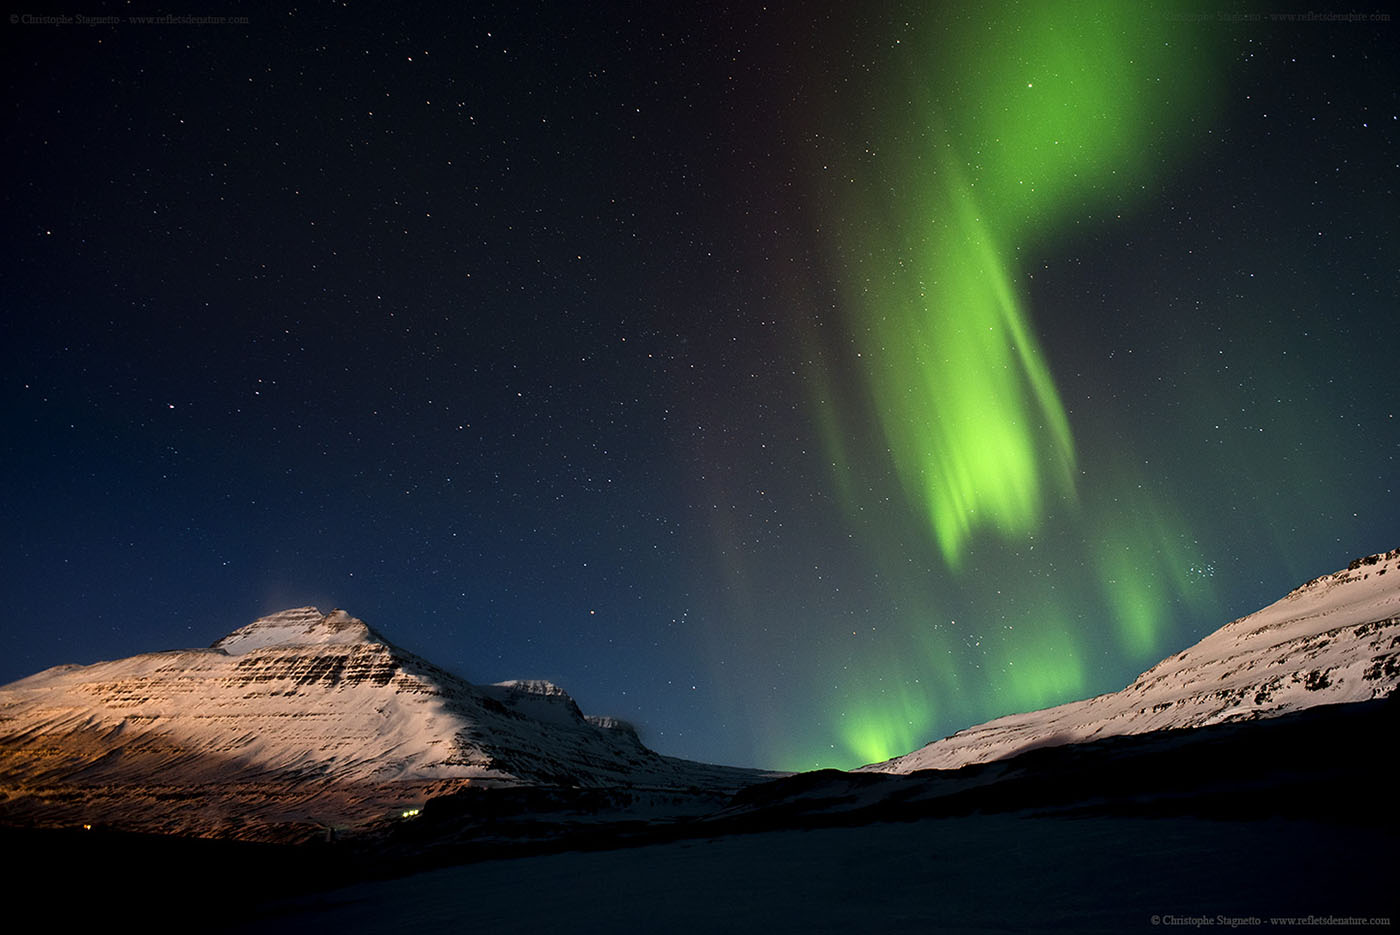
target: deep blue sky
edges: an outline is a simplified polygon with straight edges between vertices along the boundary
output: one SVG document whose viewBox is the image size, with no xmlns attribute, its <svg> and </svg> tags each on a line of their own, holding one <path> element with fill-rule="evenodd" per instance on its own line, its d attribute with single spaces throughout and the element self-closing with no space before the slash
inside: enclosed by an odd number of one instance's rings
<svg viewBox="0 0 1400 935">
<path fill-rule="evenodd" d="M 1111 200 L 1071 208 L 1035 241 L 1008 245 L 1013 277 L 1074 433 L 1074 490 L 1045 501 L 1031 534 L 976 531 L 954 569 L 897 474 L 855 351 L 863 327 L 850 267 L 832 258 L 869 248 L 868 271 L 886 263 L 871 219 L 825 200 L 822 160 L 911 143 L 891 73 L 957 89 L 937 58 L 909 63 L 892 38 L 917 32 L 931 50 L 951 48 L 960 24 L 895 4 L 839 16 L 816 6 L 505 4 L 304 8 L 224 25 L 3 25 L 5 187 L 0 194 L 0 367 L 3 683 L 51 665 L 207 644 L 264 613 L 309 603 L 348 609 L 397 642 L 476 682 L 539 676 L 563 684 L 587 711 L 633 719 L 655 749 L 697 759 L 778 767 L 853 766 L 1020 707 L 1118 689 L 1149 664 L 1359 554 L 1400 546 L 1395 371 L 1400 346 L 1395 23 L 1199 19 L 1181 55 L 1213 47 L 1212 108 L 1190 121 L 1185 146 L 1117 209 Z M 950 122 L 981 98 L 969 88 L 938 99 Z M 1115 588 L 1144 616 L 1128 641 Z M 847 101 L 878 111 L 857 133 Z M 835 393 L 845 417 L 832 428 L 821 402 Z M 898 189 L 875 160 L 866 185 Z"/>
</svg>

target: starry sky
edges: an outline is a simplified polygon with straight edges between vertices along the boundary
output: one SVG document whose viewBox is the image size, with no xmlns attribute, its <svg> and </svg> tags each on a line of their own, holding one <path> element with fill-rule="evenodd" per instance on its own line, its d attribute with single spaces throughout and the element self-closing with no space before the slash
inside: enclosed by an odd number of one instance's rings
<svg viewBox="0 0 1400 935">
<path fill-rule="evenodd" d="M 561 683 L 587 711 L 631 719 L 657 751 L 701 760 L 792 769 L 874 762 L 998 715 L 1119 689 L 1152 663 L 1356 556 L 1400 545 L 1396 353 L 1400 352 L 1396 24 L 1364 7 L 965 2 L 580 4 L 488 1 L 465 4 L 324 4 L 248 14 L 246 23 L 138 22 L 125 4 L 114 23 L 1 22 L 5 84 L 0 280 L 2 683 L 52 665 L 207 644 L 260 615 L 300 604 L 345 608 L 400 644 L 477 683 L 536 676 Z M 228 13 L 194 4 L 149 12 L 195 17 Z"/>
</svg>

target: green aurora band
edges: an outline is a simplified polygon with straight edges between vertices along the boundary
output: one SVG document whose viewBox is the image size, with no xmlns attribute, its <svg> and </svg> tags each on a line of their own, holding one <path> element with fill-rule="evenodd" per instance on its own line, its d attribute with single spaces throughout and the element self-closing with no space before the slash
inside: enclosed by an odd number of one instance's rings
<svg viewBox="0 0 1400 935">
<path fill-rule="evenodd" d="M 1008 549 L 1032 540 L 1047 522 L 1078 524 L 1086 543 L 1081 561 L 1126 655 L 1145 659 L 1159 646 L 1170 599 L 1204 606 L 1189 533 L 1122 468 L 1100 472 L 1116 491 L 1085 505 L 1076 489 L 1077 457 L 1070 421 L 1029 317 L 1020 282 L 1026 256 L 1086 217 L 1129 209 L 1190 142 L 1189 126 L 1214 108 L 1210 77 L 1220 57 L 1192 34 L 1181 6 L 1168 17 L 1136 4 L 1039 2 L 940 10 L 927 29 L 911 24 L 894 51 L 898 93 L 835 110 L 845 154 L 822 167 L 836 219 L 834 250 L 849 346 L 842 363 L 816 363 L 816 419 L 847 516 L 859 521 L 879 483 L 860 480 L 869 465 L 855 459 L 863 421 L 872 420 L 899 487 L 950 574 L 963 573 L 971 549 L 990 532 Z M 928 623 L 942 618 L 935 596 L 910 593 L 899 599 L 906 631 L 916 635 L 913 651 L 867 664 L 869 679 L 911 687 L 870 689 L 870 680 L 856 680 L 834 725 L 847 754 L 867 763 L 905 752 L 926 741 L 936 712 L 971 710 L 953 672 L 964 662 L 957 641 Z M 1072 615 L 1043 595 L 1028 594 L 989 656 L 995 666 L 984 673 L 1001 712 L 1034 708 L 1080 697 L 1092 683 Z M 899 580 L 899 559 L 872 542 L 873 562 L 885 582 Z M 858 392 L 831 377 L 838 369 L 857 372 Z M 888 93 L 889 77 L 871 84 Z"/>
</svg>

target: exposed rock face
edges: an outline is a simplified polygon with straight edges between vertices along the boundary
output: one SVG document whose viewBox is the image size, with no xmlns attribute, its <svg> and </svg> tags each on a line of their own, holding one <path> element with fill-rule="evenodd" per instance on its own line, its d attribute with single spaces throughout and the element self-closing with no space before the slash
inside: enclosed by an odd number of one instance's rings
<svg viewBox="0 0 1400 935">
<path fill-rule="evenodd" d="M 348 824 L 468 782 L 730 789 L 762 779 L 766 774 L 663 757 L 646 748 L 623 722 L 586 718 L 565 691 L 547 682 L 523 681 L 476 687 L 397 647 L 345 612 L 298 608 L 262 618 L 203 649 L 153 653 L 95 665 L 56 667 L 0 688 L 0 814 L 37 824 L 95 820 L 149 829 L 143 811 L 162 816 L 157 829 L 228 834 L 230 822 Z M 152 803 L 180 800 L 182 816 Z"/>
<path fill-rule="evenodd" d="M 1312 580 L 1263 610 L 1229 623 L 1185 651 L 1159 662 L 1122 691 L 1035 712 L 1007 716 L 967 729 L 898 758 L 863 768 L 872 771 L 906 773 L 924 769 L 954 769 L 967 764 L 1001 759 L 1032 748 L 1082 742 L 1107 737 L 1270 717 L 1318 705 L 1369 700 L 1389 696 L 1400 680 L 1400 549 L 1352 561 L 1350 568 Z"/>
</svg>

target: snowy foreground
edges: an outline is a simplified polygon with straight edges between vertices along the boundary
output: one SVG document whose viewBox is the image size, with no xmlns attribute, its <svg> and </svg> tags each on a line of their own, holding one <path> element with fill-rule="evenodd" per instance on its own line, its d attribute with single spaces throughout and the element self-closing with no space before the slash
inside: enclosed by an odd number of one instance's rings
<svg viewBox="0 0 1400 935">
<path fill-rule="evenodd" d="M 255 933 L 454 931 L 538 931 L 580 933 L 989 932 L 1142 932 L 1188 917 L 1256 917 L 1265 929 L 1271 916 L 1388 916 L 1394 875 L 1393 829 L 1292 820 L 1226 821 L 1199 819 L 973 817 L 743 835 L 620 850 L 486 861 L 289 900 L 231 927 L 231 931 Z"/>
<path fill-rule="evenodd" d="M 466 790 L 429 803 L 418 817 L 383 825 L 369 838 L 293 846 L 77 831 L 0 831 L 0 848 L 25 856 L 6 880 L 30 904 L 59 908 L 71 930 L 135 921 L 146 931 L 222 930 L 237 933 L 484 931 L 649 933 L 728 932 L 1135 932 L 1160 927 L 1282 928 L 1271 920 L 1394 918 L 1397 825 L 1387 754 L 1400 727 L 1400 698 L 1312 708 L 1270 719 L 1034 750 L 1008 760 L 916 775 L 819 771 L 748 787 L 715 812 L 639 822 L 634 808 L 594 810 L 601 798 L 627 799 L 620 791 Z"/>
</svg>

